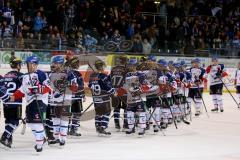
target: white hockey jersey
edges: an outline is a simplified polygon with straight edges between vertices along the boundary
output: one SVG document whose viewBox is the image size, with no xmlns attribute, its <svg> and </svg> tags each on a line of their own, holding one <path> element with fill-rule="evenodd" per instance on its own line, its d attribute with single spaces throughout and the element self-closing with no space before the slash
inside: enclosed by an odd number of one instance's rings
<svg viewBox="0 0 240 160">
<path fill-rule="evenodd" d="M 210 86 L 218 84 L 221 84 L 222 82 L 220 78 L 222 77 L 218 77 L 217 73 L 218 74 L 222 74 L 222 73 L 224 70 L 224 65 L 222 64 L 218 64 L 220 65 L 211 65 L 207 67 L 206 72 L 209 76 L 209 80 Z"/>
<path fill-rule="evenodd" d="M 203 82 L 204 77 L 205 79 L 205 71 L 204 69 L 200 67 L 201 68 L 196 68 L 192 67 L 191 69 L 190 67 L 191 81 L 191 88 L 202 88 L 204 87 Z"/>
<path fill-rule="evenodd" d="M 16 98 L 20 97 L 20 94 L 24 95 L 26 100 L 27 105 L 31 103 L 31 102 L 35 100 L 40 100 L 44 102 L 42 103 L 48 104 L 48 93 L 51 89 L 50 85 L 49 84 L 49 80 L 44 72 L 37 70 L 36 72 L 28 74 L 26 74 L 23 76 L 22 83 L 21 87 L 14 93 L 14 97 Z M 33 93 L 32 90 L 38 90 L 37 93 Z"/>
</svg>

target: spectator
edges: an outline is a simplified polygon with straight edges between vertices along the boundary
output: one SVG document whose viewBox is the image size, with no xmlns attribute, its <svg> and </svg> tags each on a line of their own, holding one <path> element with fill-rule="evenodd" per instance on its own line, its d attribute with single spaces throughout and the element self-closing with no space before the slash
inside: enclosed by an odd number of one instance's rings
<svg viewBox="0 0 240 160">
<path fill-rule="evenodd" d="M 144 38 L 142 45 L 143 47 L 143 52 L 141 53 L 146 54 L 150 54 L 151 52 L 151 48 L 152 48 L 150 43 L 148 42 L 147 38 Z"/>
<path fill-rule="evenodd" d="M 128 39 L 132 39 L 133 35 L 135 34 L 134 29 L 135 25 L 136 24 L 133 23 L 129 24 L 127 31 L 127 32 L 126 38 Z"/>
<path fill-rule="evenodd" d="M 143 47 L 142 40 L 140 35 L 136 35 L 134 36 L 133 45 L 133 49 L 132 47 L 133 52 L 138 53 L 142 53 L 143 51 Z"/>
<path fill-rule="evenodd" d="M 95 46 L 98 42 L 95 38 L 90 36 L 91 35 L 86 35 L 84 38 L 85 45 L 86 47 L 86 51 L 89 52 L 94 52 L 95 50 L 94 44 Z"/>
<path fill-rule="evenodd" d="M 33 29 L 35 33 L 39 33 L 46 25 L 46 20 L 44 19 L 43 18 L 41 14 L 42 13 L 38 11 L 36 17 L 34 19 L 34 25 Z"/>
<path fill-rule="evenodd" d="M 4 20 L 7 22 L 7 25 L 14 25 L 15 24 L 14 19 L 14 12 L 12 8 L 10 6 L 10 2 L 7 2 L 5 7 L 3 7 L 2 12 Z"/>
<path fill-rule="evenodd" d="M 17 40 L 17 48 L 24 49 L 25 48 L 25 44 L 24 46 L 25 42 L 22 34 L 21 31 L 18 35 Z"/>
<path fill-rule="evenodd" d="M 11 26 L 7 24 L 7 21 L 3 21 L 3 22 L 0 28 L 1 38 L 11 38 L 13 35 L 13 30 Z"/>
<path fill-rule="evenodd" d="M 113 35 L 111 39 L 113 39 L 111 40 L 117 43 L 120 43 L 121 41 L 121 35 L 120 35 L 118 30 L 115 30 Z"/>
<path fill-rule="evenodd" d="M 130 14 L 131 7 L 128 1 L 129 0 L 124 0 L 124 1 L 122 5 L 123 11 L 129 14 Z"/>
<path fill-rule="evenodd" d="M 23 23 L 20 21 L 19 21 L 17 26 L 15 28 L 15 32 L 14 30 L 15 37 L 19 37 L 20 33 L 23 38 L 23 33 L 22 35 L 23 29 Z"/>
</svg>

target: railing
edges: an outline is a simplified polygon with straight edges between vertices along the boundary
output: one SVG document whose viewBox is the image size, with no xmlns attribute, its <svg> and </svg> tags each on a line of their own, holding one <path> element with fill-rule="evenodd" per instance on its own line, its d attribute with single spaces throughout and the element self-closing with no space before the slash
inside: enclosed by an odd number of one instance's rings
<svg viewBox="0 0 240 160">
<path fill-rule="evenodd" d="M 3 39 L 0 39 L 0 50 L 25 50 L 23 51 L 35 50 L 39 51 L 44 50 L 57 50 L 61 51 L 68 50 L 72 50 L 78 53 L 105 53 L 122 52 L 126 52 L 133 53 L 133 49 L 134 43 L 130 40 L 123 40 L 119 42 L 115 42 L 110 40 L 103 43 L 101 42 L 99 43 L 103 45 L 93 44 L 83 45 L 81 46 L 77 45 L 76 40 L 65 40 L 57 39 L 53 40 L 49 39 L 40 40 L 36 39 L 22 39 L 7 38 Z M 163 45 L 159 45 L 157 42 L 152 48 L 151 53 L 161 55 L 182 55 L 186 56 L 190 55 L 191 56 L 195 55 L 196 56 L 200 55 L 201 56 L 208 57 L 212 55 L 216 55 L 228 57 L 240 57 L 240 42 L 235 41 L 230 41 L 226 43 L 222 43 L 220 48 L 203 48 L 199 49 L 192 46 L 185 46 L 179 42 L 171 42 L 165 41 Z M 140 52 L 136 54 L 141 54 Z"/>
</svg>

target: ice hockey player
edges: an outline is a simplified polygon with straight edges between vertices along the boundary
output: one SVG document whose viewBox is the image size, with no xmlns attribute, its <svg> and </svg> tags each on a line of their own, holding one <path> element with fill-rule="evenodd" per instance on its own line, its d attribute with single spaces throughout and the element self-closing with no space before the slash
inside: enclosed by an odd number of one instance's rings
<svg viewBox="0 0 240 160">
<path fill-rule="evenodd" d="M 146 81 L 149 88 L 148 94 L 147 92 L 146 95 L 146 105 L 148 110 L 147 115 L 147 124 L 146 129 L 149 129 L 151 121 L 154 121 L 153 130 L 155 133 L 159 131 L 160 121 L 160 101 L 158 95 L 158 88 L 159 90 L 158 83 L 158 66 L 156 60 L 156 56 L 152 55 L 149 55 L 147 58 L 147 63 L 146 61 L 147 66 L 145 71 L 142 72 L 146 75 Z M 154 112 L 154 113 L 151 113 L 151 111 Z M 152 114 L 152 118 L 151 115 Z"/>
<path fill-rule="evenodd" d="M 49 103 L 51 107 L 52 105 L 54 117 L 52 118 L 53 124 L 53 135 L 55 139 L 49 142 L 51 144 L 59 143 L 60 146 L 64 146 L 66 142 L 66 138 L 68 130 L 69 116 L 70 118 L 71 112 L 71 108 L 72 92 L 73 92 L 77 91 L 78 85 L 77 86 L 77 81 L 75 76 L 72 72 L 71 70 L 65 70 L 64 65 L 64 57 L 62 56 L 57 56 L 52 59 L 52 72 L 49 76 L 51 87 L 53 89 L 51 93 L 51 97 Z"/>
<path fill-rule="evenodd" d="M 191 108 L 192 107 L 188 106 L 187 100 L 189 89 L 191 85 L 191 75 L 189 71 L 187 71 L 186 67 L 187 67 L 186 63 L 183 59 L 180 63 L 180 68 L 179 72 L 184 75 L 180 76 L 180 80 L 182 84 L 182 93 L 183 91 L 182 98 L 182 104 L 184 108 L 184 111 L 186 115 L 191 116 Z M 177 83 L 179 83 L 178 80 Z"/>
<path fill-rule="evenodd" d="M 90 85 L 88 85 L 91 90 L 96 114 L 95 117 L 95 124 L 96 130 L 99 135 L 112 135 L 110 134 L 112 133 L 107 130 L 109 122 L 109 118 L 111 111 L 111 106 L 110 99 L 112 95 L 116 95 L 115 90 L 112 86 L 111 81 L 111 80 L 108 75 L 104 73 L 105 62 L 98 60 L 95 63 L 95 65 L 96 71 L 90 75 L 89 84 Z"/>
<path fill-rule="evenodd" d="M 19 99 L 12 102 L 8 101 L 4 103 L 3 104 L 3 109 L 5 121 L 5 130 L 2 135 L 0 142 L 4 145 L 10 148 L 11 148 L 13 136 L 13 134 L 15 130 L 18 126 L 19 125 L 19 121 L 22 117 L 22 99 Z M 22 81 L 23 73 L 20 72 L 21 68 L 21 63 L 23 62 L 19 59 L 15 57 L 14 59 L 11 59 L 10 64 L 10 66 L 12 70 L 6 74 L 5 75 L 3 79 L 2 79 L 6 86 L 7 90 L 7 94 L 10 96 L 18 89 L 19 89 L 22 84 Z"/>
<path fill-rule="evenodd" d="M 147 58 L 145 57 L 141 57 L 139 62 L 137 68 L 138 71 L 142 71 L 146 70 L 147 66 Z"/>
<path fill-rule="evenodd" d="M 175 121 L 171 108 L 173 105 L 172 93 L 175 92 L 175 91 L 177 87 L 176 82 L 173 77 L 173 76 L 168 69 L 168 64 L 166 60 L 162 59 L 158 61 L 158 64 L 160 73 L 158 79 L 159 89 L 159 93 L 158 93 L 161 99 L 161 117 L 162 121 L 161 126 L 162 129 L 166 129 L 168 126 L 168 124 L 171 124 L 173 120 Z"/>
<path fill-rule="evenodd" d="M 69 68 L 70 67 L 75 78 L 74 80 L 77 84 L 77 89 L 76 91 L 72 93 L 72 97 L 71 112 L 72 115 L 71 116 L 69 126 L 69 132 L 68 134 L 72 136 L 81 136 L 80 129 L 80 119 L 81 113 L 83 109 L 83 105 L 82 103 L 86 101 L 86 99 L 84 89 L 84 81 L 82 75 L 78 70 L 80 63 L 78 57 L 74 57 L 69 64 Z"/>
<path fill-rule="evenodd" d="M 11 101 L 14 102 L 17 100 L 21 100 L 24 96 L 26 99 L 26 121 L 29 125 L 35 137 L 36 143 L 35 147 L 34 147 L 37 152 L 41 152 L 42 150 L 43 145 L 45 141 L 44 122 L 48 98 L 48 94 L 51 90 L 51 87 L 49 85 L 49 80 L 46 75 L 43 71 L 37 69 L 39 62 L 39 61 L 38 57 L 34 56 L 27 57 L 26 62 L 28 70 L 28 73 L 23 76 L 22 84 L 20 88 L 11 96 Z"/>
<path fill-rule="evenodd" d="M 222 94 L 223 88 L 222 77 L 224 77 L 227 75 L 225 71 L 224 70 L 224 64 L 220 64 L 218 59 L 217 57 L 213 57 L 212 60 L 212 64 L 210 65 L 206 68 L 206 72 L 209 76 L 210 80 L 210 95 L 212 95 L 212 99 L 214 106 L 214 107 L 211 111 L 215 112 L 216 111 L 220 110 L 222 112 L 224 111 L 223 107 L 223 103 Z"/>
<path fill-rule="evenodd" d="M 112 83 L 112 85 L 118 94 L 119 95 L 115 97 L 113 96 L 111 100 L 112 100 L 112 106 L 114 109 L 114 115 L 113 113 L 115 128 L 119 132 L 121 128 L 120 123 L 120 110 L 123 109 L 124 111 L 124 115 L 123 130 L 127 129 L 128 128 L 127 123 L 127 119 L 125 110 L 126 108 L 127 100 L 127 96 L 125 91 L 123 88 L 123 86 L 125 82 L 125 78 L 127 70 L 126 65 L 127 61 L 127 57 L 126 56 L 122 56 L 118 57 L 118 64 L 117 64 L 113 67 L 111 71 L 110 76 Z"/>
<path fill-rule="evenodd" d="M 174 63 L 171 59 L 168 63 L 168 68 L 170 73 L 174 75 L 175 70 Z"/>
<path fill-rule="evenodd" d="M 202 100 L 203 89 L 204 85 L 203 84 L 205 72 L 205 68 L 204 70 L 201 66 L 200 68 L 200 59 L 198 58 L 196 58 L 192 60 L 192 66 L 189 71 L 191 75 L 192 79 L 191 80 L 191 87 L 189 88 L 188 99 L 189 106 L 191 106 L 191 104 L 192 100 L 195 104 L 195 108 L 196 112 L 195 111 L 195 116 L 199 116 L 201 114 Z"/>
<path fill-rule="evenodd" d="M 187 114 L 187 110 L 186 101 L 185 93 L 187 89 L 188 84 L 189 84 L 191 79 L 191 75 L 187 72 L 184 72 L 183 68 L 185 67 L 180 63 L 174 63 L 173 65 L 175 69 L 174 75 L 177 85 L 177 91 L 172 94 L 174 104 L 173 107 L 173 115 L 174 113 L 176 114 L 176 118 L 179 123 L 181 120 L 185 123 L 189 123 L 188 124 L 190 123 L 188 122 L 184 119 Z"/>
<path fill-rule="evenodd" d="M 240 104 L 240 63 L 239 61 L 238 66 L 235 76 L 235 83 L 234 83 L 236 87 L 236 92 L 239 98 L 239 106 Z"/>
<path fill-rule="evenodd" d="M 131 134 L 135 132 L 135 125 L 136 121 L 135 116 L 137 113 L 138 117 L 138 128 L 139 126 L 138 135 L 142 137 L 145 133 L 146 125 L 147 118 L 146 120 L 146 110 L 144 106 L 144 103 L 141 97 L 141 94 L 147 92 L 142 86 L 143 82 L 145 79 L 145 75 L 141 73 L 136 70 L 137 64 L 137 60 L 135 59 L 130 59 L 127 66 L 128 69 L 128 73 L 126 75 L 125 84 L 124 88 L 126 89 L 127 93 L 127 107 L 126 109 L 127 113 L 128 127 L 128 131 L 126 131 L 126 134 Z"/>
</svg>

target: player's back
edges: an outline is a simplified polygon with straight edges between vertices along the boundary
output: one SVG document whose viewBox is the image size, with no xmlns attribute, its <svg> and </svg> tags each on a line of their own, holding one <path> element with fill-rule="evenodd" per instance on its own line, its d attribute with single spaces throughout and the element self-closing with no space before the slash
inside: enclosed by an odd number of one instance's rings
<svg viewBox="0 0 240 160">
<path fill-rule="evenodd" d="M 23 73 L 16 71 L 12 71 L 8 72 L 8 73 L 4 75 L 4 81 L 7 88 L 7 94 L 12 95 L 13 95 L 14 92 L 21 87 L 22 83 L 22 81 Z M 4 103 L 11 106 L 12 105 L 21 105 L 22 101 L 23 100 L 16 100 L 13 102 L 8 102 Z"/>
<path fill-rule="evenodd" d="M 123 86 L 125 81 L 126 73 L 126 67 L 124 66 L 119 66 L 121 65 L 117 66 L 116 66 L 112 68 L 110 76 L 111 76 L 112 87 L 113 86 L 115 88 L 119 88 Z"/>
</svg>

